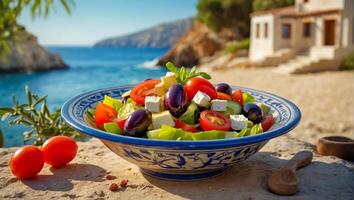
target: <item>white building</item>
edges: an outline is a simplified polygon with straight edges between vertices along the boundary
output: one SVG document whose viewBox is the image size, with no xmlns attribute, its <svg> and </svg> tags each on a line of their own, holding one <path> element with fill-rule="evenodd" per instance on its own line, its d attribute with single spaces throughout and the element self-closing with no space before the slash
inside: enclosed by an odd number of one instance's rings
<svg viewBox="0 0 354 200">
<path fill-rule="evenodd" d="M 295 5 L 287 7 L 251 13 L 251 41 L 249 57 L 250 61 L 256 63 L 264 63 L 260 65 L 280 65 L 279 70 L 283 72 L 298 73 L 296 72 L 319 71 L 325 69 L 334 69 L 338 67 L 343 57 L 354 50 L 354 0 L 295 0 Z"/>
</svg>

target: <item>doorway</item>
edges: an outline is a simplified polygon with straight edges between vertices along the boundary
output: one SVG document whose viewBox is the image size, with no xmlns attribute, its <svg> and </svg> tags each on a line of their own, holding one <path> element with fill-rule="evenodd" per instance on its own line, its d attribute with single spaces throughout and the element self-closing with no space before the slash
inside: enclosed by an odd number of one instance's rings
<svg viewBox="0 0 354 200">
<path fill-rule="evenodd" d="M 335 29 L 336 21 L 334 20 L 325 20 L 324 23 L 324 45 L 334 45 L 335 43 Z"/>
</svg>

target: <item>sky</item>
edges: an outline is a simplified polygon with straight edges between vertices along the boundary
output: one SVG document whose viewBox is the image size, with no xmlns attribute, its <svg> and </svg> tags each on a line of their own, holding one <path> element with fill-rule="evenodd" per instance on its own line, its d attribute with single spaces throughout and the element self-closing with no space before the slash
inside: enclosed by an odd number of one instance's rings
<svg viewBox="0 0 354 200">
<path fill-rule="evenodd" d="M 195 16 L 197 0 L 74 0 L 74 5 L 71 15 L 67 14 L 59 3 L 60 1 L 56 0 L 54 8 L 47 18 L 38 18 L 32 19 L 30 13 L 30 9 L 26 9 L 22 14 L 18 20 L 19 23 L 25 26 L 27 30 L 37 36 L 41 44 L 46 45 L 72 45 L 89 46 L 102 39 L 109 37 L 127 34 L 162 23 L 184 18 Z"/>
</svg>

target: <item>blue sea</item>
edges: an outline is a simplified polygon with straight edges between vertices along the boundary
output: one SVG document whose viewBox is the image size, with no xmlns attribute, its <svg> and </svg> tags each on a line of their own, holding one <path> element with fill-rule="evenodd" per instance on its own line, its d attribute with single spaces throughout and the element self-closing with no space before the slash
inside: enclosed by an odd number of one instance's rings
<svg viewBox="0 0 354 200">
<path fill-rule="evenodd" d="M 24 91 L 25 85 L 29 85 L 33 93 L 40 95 L 48 95 L 48 104 L 51 109 L 58 108 L 69 98 L 83 92 L 106 87 L 137 83 L 147 78 L 157 78 L 166 73 L 166 69 L 158 67 L 153 67 L 155 60 L 167 51 L 167 49 L 129 48 L 103 48 L 81 47 L 58 47 L 48 46 L 49 51 L 60 54 L 63 59 L 70 67 L 68 70 L 58 70 L 43 72 L 39 72 L 28 74 L 0 74 L 0 107 L 12 106 L 12 95 L 16 95 L 20 102 L 26 102 Z M 9 127 L 6 122 L 0 122 L 0 128 L 3 132 L 5 137 L 5 147 L 23 145 L 23 138 L 22 133 L 26 127 Z"/>
</svg>

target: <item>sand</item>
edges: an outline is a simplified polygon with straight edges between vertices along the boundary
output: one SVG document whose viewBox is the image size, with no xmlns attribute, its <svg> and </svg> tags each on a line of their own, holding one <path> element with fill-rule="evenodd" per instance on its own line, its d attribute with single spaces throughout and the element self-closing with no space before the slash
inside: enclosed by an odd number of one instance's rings
<svg viewBox="0 0 354 200">
<path fill-rule="evenodd" d="M 306 149 L 314 152 L 314 161 L 308 166 L 298 171 L 298 175 L 300 182 L 300 191 L 295 195 L 284 199 L 354 199 L 354 163 L 330 156 L 319 156 L 314 151 L 314 145 L 319 137 L 326 135 L 345 135 L 353 138 L 354 126 L 353 120 L 354 108 L 354 72 L 330 72 L 317 74 L 299 75 L 281 75 L 269 72 L 269 69 L 253 70 L 239 70 L 218 71 L 212 72 L 214 82 L 229 82 L 233 84 L 254 88 L 271 92 L 289 99 L 299 106 L 303 114 L 303 119 L 299 126 L 289 134 L 272 140 L 258 153 L 249 159 L 232 167 L 220 176 L 206 180 L 190 182 L 178 182 L 164 181 L 142 175 L 137 167 L 120 158 L 106 148 L 99 140 L 95 139 L 85 143 L 79 143 L 79 154 L 72 163 L 61 169 L 53 169 L 46 165 L 43 171 L 33 180 L 20 181 L 13 177 L 8 166 L 8 161 L 16 148 L 6 148 L 0 149 L 0 199 L 144 199 L 193 199 L 198 200 L 227 199 L 243 199 L 247 200 L 260 199 L 283 199 L 285 198 L 271 193 L 266 188 L 266 178 L 272 170 L 282 165 L 295 153 L 301 150 Z M 126 178 L 129 182 L 127 187 L 114 192 L 109 190 L 109 184 L 117 183 Z M 105 179 L 108 173 L 116 177 L 113 181 Z"/>
<path fill-rule="evenodd" d="M 272 68 L 264 69 L 234 69 L 213 71 L 209 73 L 213 75 L 213 83 L 226 82 L 235 85 L 243 86 L 266 91 L 273 93 L 288 99 L 295 103 L 300 109 L 302 113 L 302 120 L 298 127 L 291 132 L 292 136 L 303 141 L 308 142 L 312 144 L 316 144 L 318 138 L 329 135 L 341 135 L 354 138 L 354 71 L 349 71 L 327 72 L 311 74 L 297 75 L 286 75 L 274 73 Z"/>
</svg>

